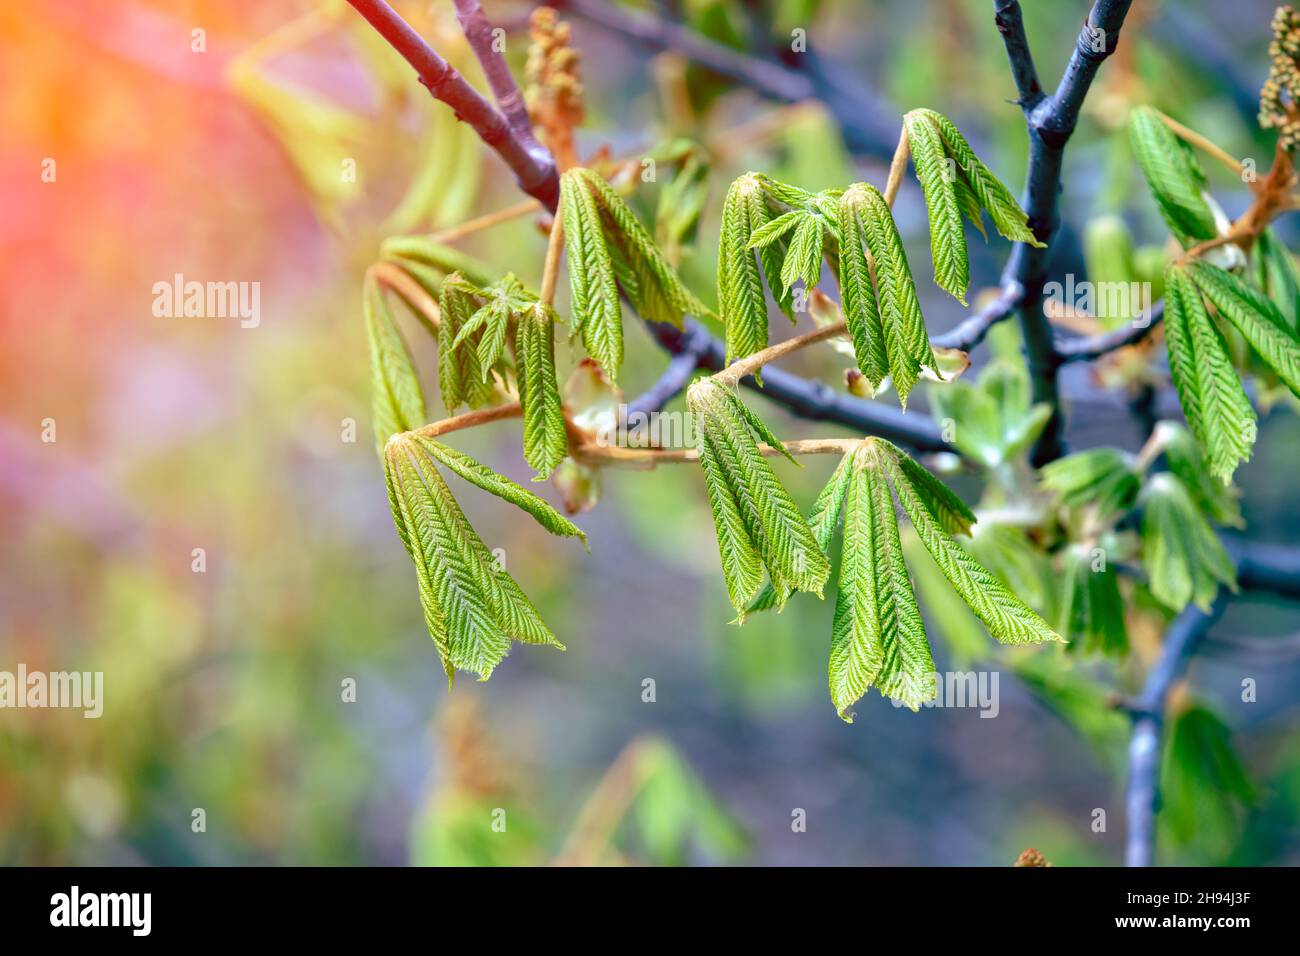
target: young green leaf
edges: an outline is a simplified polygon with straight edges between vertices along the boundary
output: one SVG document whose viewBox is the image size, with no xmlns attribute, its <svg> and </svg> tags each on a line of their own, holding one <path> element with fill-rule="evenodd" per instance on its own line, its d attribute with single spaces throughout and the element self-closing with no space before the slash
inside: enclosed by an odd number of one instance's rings
<svg viewBox="0 0 1300 956">
<path fill-rule="evenodd" d="M 1165 329 L 1172 377 L 1189 426 L 1206 452 L 1212 473 L 1228 484 L 1239 462 L 1249 459 L 1256 432 L 1256 416 L 1230 360 L 1222 334 L 1207 314 L 1199 291 L 1183 266 L 1171 266 L 1166 275 Z"/>
<path fill-rule="evenodd" d="M 1239 503 L 1239 492 L 1233 485 L 1226 486 L 1210 473 L 1200 447 L 1191 433 L 1180 424 L 1170 421 L 1157 422 L 1153 433 L 1169 471 L 1183 483 L 1197 505 L 1214 523 L 1238 527 L 1244 526 Z"/>
<path fill-rule="evenodd" d="M 839 265 L 839 279 L 843 315 L 850 334 L 858 367 L 869 382 L 874 394 L 891 371 L 885 344 L 885 334 L 877 298 L 877 291 L 865 249 L 865 237 L 860 217 L 865 207 L 865 189 L 854 185 L 841 197 L 838 211 L 841 242 Z"/>
<path fill-rule="evenodd" d="M 761 350 L 768 345 L 768 313 L 758 259 L 750 244 L 751 234 L 762 225 L 751 218 L 756 207 L 767 212 L 760 194 L 757 206 L 751 200 L 762 189 L 753 174 L 734 180 L 727 193 L 723 209 L 717 275 L 719 308 L 726 332 L 726 359 L 728 363 Z"/>
<path fill-rule="evenodd" d="M 586 534 L 543 499 L 469 456 L 437 441 L 414 434 L 409 439 L 422 453 L 483 490 L 515 505 L 531 515 L 544 528 L 554 535 L 579 537 L 585 544 Z"/>
<path fill-rule="evenodd" d="M 969 284 L 969 263 L 962 223 L 962 213 L 955 186 L 955 163 L 949 158 L 939 131 L 930 118 L 921 111 L 914 111 L 904 116 L 913 163 L 924 195 L 929 216 L 935 282 L 964 304 Z"/>
<path fill-rule="evenodd" d="M 511 639 L 563 648 L 508 573 L 497 567 L 489 549 L 468 522 L 437 469 L 432 451 L 438 443 L 403 435 L 386 446 L 385 461 L 390 501 L 399 536 L 416 566 L 420 594 L 426 622 L 450 682 L 458 669 L 475 672 L 485 681 L 508 652 Z"/>
<path fill-rule="evenodd" d="M 1181 611 L 1191 601 L 1207 611 L 1221 584 L 1235 591 L 1235 570 L 1218 537 L 1196 506 L 1183 483 L 1170 473 L 1162 472 L 1151 477 L 1138 499 L 1143 510 L 1141 531 L 1143 564 L 1147 571 L 1151 593 L 1162 603 L 1176 611 Z"/>
<path fill-rule="evenodd" d="M 1279 309 L 1272 301 L 1228 272 L 1210 263 L 1197 260 L 1189 265 L 1191 278 L 1204 296 L 1214 305 L 1218 313 L 1226 318 L 1239 330 L 1255 351 L 1291 390 L 1300 397 L 1300 339 Z"/>
<path fill-rule="evenodd" d="M 851 708 L 873 684 L 884 694 L 915 710 L 936 695 L 935 668 L 904 558 L 886 471 L 893 455 L 882 445 L 867 441 L 847 457 L 851 459 L 844 511 L 845 531 L 828 669 L 831 698 L 842 720 L 852 722 Z"/>
<path fill-rule="evenodd" d="M 808 517 L 809 526 L 822 553 L 829 555 L 831 542 L 838 522 L 847 491 L 851 470 L 852 455 L 844 455 L 816 499 Z M 769 581 L 748 609 L 746 613 L 753 613 L 777 606 L 779 596 Z"/>
<path fill-rule="evenodd" d="M 758 448 L 756 436 L 771 443 L 776 440 L 726 387 L 706 378 L 692 385 L 687 394 L 687 409 L 698 418 L 698 446 L 715 520 L 722 564 L 732 603 L 742 620 L 761 583 L 760 563 L 769 573 L 780 608 L 794 589 L 821 593 L 829 573 L 829 564 L 804 518 Z"/>
<path fill-rule="evenodd" d="M 1140 479 L 1129 456 L 1115 448 L 1095 448 L 1072 454 L 1047 464 L 1041 471 L 1043 488 L 1058 495 L 1061 505 L 1072 508 L 1094 505 L 1102 515 L 1116 515 L 1127 511 L 1132 507 L 1140 486 Z"/>
<path fill-rule="evenodd" d="M 1194 703 L 1172 717 L 1160 769 L 1160 778 L 1162 838 L 1173 844 L 1209 844 L 1212 852 L 1226 856 L 1240 843 L 1240 829 L 1245 810 L 1255 799 L 1256 792 L 1233 745 L 1231 728 L 1217 715 L 1201 703 Z"/>
<path fill-rule="evenodd" d="M 1072 641 L 1068 648 L 1072 651 L 1122 657 L 1129 649 L 1124 617 L 1124 608 L 1117 570 L 1104 556 L 1095 554 L 1093 549 L 1081 546 L 1071 546 L 1064 554 L 1065 565 L 1061 579 L 1062 592 L 1056 629 Z"/>
<path fill-rule="evenodd" d="M 600 209 L 579 169 L 568 170 L 561 178 L 561 200 L 565 253 L 572 294 L 572 310 L 571 335 L 581 335 L 585 349 L 614 381 L 623 359 L 622 317 L 613 262 L 604 236 Z"/>
<path fill-rule="evenodd" d="M 545 479 L 568 453 L 567 432 L 556 375 L 554 352 L 554 327 L 557 317 L 549 306 L 538 302 L 521 313 L 517 320 L 516 359 L 520 383 L 519 394 L 523 412 L 525 460 L 538 472 L 538 480 Z"/>
<path fill-rule="evenodd" d="M 952 585 L 997 640 L 1003 643 L 1031 643 L 1062 639 L 1049 625 L 949 536 L 937 516 L 940 510 L 926 485 L 916 480 L 913 473 L 900 467 L 898 463 L 906 455 L 900 450 L 891 446 L 894 452 L 893 461 L 887 462 L 895 492 L 922 542 Z"/>
<path fill-rule="evenodd" d="M 636 277 L 637 295 L 629 295 L 641 316 L 653 321 L 666 322 L 680 327 L 683 315 L 689 313 L 704 317 L 711 316 L 711 312 L 684 284 L 644 226 L 614 189 L 597 173 L 590 169 L 581 168 L 576 171 L 600 208 L 607 237 L 618 246 Z"/>
<path fill-rule="evenodd" d="M 1266 228 L 1257 239 L 1255 247 L 1255 277 L 1258 285 L 1278 307 L 1286 319 L 1287 327 L 1300 334 L 1300 272 L 1291 253 L 1270 228 Z"/>
<path fill-rule="evenodd" d="M 800 212 L 790 242 L 781 271 L 781 283 L 788 292 L 796 280 L 802 280 L 806 288 L 810 289 L 816 286 L 820 280 L 825 226 L 821 217 L 812 213 Z"/>
<path fill-rule="evenodd" d="M 372 378 L 372 414 L 378 450 L 382 456 L 385 443 L 391 435 L 419 428 L 427 418 L 423 391 L 407 345 L 388 307 L 382 290 L 375 281 L 367 281 L 364 296 L 364 310 L 369 343 Z"/>
<path fill-rule="evenodd" d="M 1007 188 L 976 155 L 963 135 L 948 118 L 932 110 L 915 110 L 929 120 L 938 131 L 948 155 L 955 163 L 957 172 L 956 183 L 959 205 L 975 226 L 983 231 L 979 208 L 986 210 L 999 233 L 1008 240 L 1043 247 L 1028 226 L 1028 216 Z M 976 207 L 971 209 L 972 200 Z"/>
<path fill-rule="evenodd" d="M 883 197 L 875 188 L 864 184 L 857 193 L 860 197 L 860 213 L 865 229 L 865 237 L 874 267 L 877 297 L 890 369 L 895 388 L 905 408 L 907 396 L 924 368 L 939 375 L 939 364 L 929 341 L 906 253 L 891 212 Z"/>
<path fill-rule="evenodd" d="M 454 272 L 442 282 L 439 299 L 440 313 L 438 374 L 443 402 L 448 412 L 453 413 L 463 403 L 475 408 L 488 404 L 493 397 L 496 388 L 487 379 L 479 365 L 477 348 L 456 348 L 457 338 L 461 329 L 481 307 L 481 290 Z"/>
<path fill-rule="evenodd" d="M 1213 213 L 1204 195 L 1205 177 L 1189 147 L 1169 129 L 1156 110 L 1144 106 L 1133 109 L 1129 118 L 1130 144 L 1162 216 L 1175 236 L 1185 247 L 1214 238 L 1217 233 Z"/>
</svg>

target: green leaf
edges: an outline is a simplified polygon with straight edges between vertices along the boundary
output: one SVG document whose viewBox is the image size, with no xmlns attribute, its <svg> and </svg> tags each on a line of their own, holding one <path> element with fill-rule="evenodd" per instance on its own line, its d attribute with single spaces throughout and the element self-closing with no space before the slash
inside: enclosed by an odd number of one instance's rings
<svg viewBox="0 0 1300 956">
<path fill-rule="evenodd" d="M 448 412 L 453 413 L 463 403 L 473 408 L 483 407 L 493 399 L 496 389 L 485 377 L 479 365 L 476 349 L 454 347 L 460 330 L 480 308 L 482 291 L 456 272 L 444 279 L 441 286 L 439 300 L 440 313 L 438 374 L 443 402 Z"/>
<path fill-rule="evenodd" d="M 964 304 L 969 284 L 969 266 L 960 205 L 955 188 L 955 175 L 938 129 L 930 118 L 921 111 L 913 111 L 905 116 L 912 159 L 925 199 L 929 216 L 935 282 Z"/>
<path fill-rule="evenodd" d="M 1256 416 L 1230 360 L 1222 334 L 1208 316 L 1196 286 L 1183 267 L 1171 266 L 1166 275 L 1165 329 L 1171 372 L 1188 424 L 1207 454 L 1211 472 L 1228 484 L 1239 462 L 1249 459 L 1256 434 Z"/>
<path fill-rule="evenodd" d="M 1259 286 L 1279 308 L 1286 319 L 1288 328 L 1300 333 L 1300 272 L 1291 253 L 1270 228 L 1266 228 L 1257 239 L 1255 247 L 1255 273 Z"/>
<path fill-rule="evenodd" d="M 1094 549 L 1079 545 L 1067 548 L 1064 555 L 1064 572 L 1061 577 L 1062 595 L 1060 600 L 1057 630 L 1072 641 L 1069 650 L 1121 657 L 1128 652 L 1128 642 L 1124 617 L 1124 606 L 1119 587 L 1118 573 L 1104 553 L 1096 554 Z"/>
<path fill-rule="evenodd" d="M 562 403 L 557 382 L 554 354 L 554 325 L 557 320 L 554 311 L 548 306 L 539 302 L 519 315 L 517 322 L 516 357 L 520 383 L 519 394 L 523 412 L 525 460 L 538 472 L 538 480 L 546 478 L 568 453 L 568 442 Z"/>
<path fill-rule="evenodd" d="M 565 253 L 572 294 L 572 313 L 571 334 L 581 335 L 585 350 L 604 370 L 611 380 L 615 382 L 623 357 L 622 316 L 613 262 L 605 240 L 599 207 L 577 168 L 567 171 L 561 178 L 561 212 L 563 223 Z"/>
<path fill-rule="evenodd" d="M 895 463 L 890 465 L 895 492 L 922 542 L 949 581 L 995 638 L 1003 643 L 1033 643 L 1062 639 L 1046 622 L 951 538 L 937 518 L 935 506 L 926 494 L 926 487 Z M 895 462 L 906 456 L 895 447 Z"/>
<path fill-rule="evenodd" d="M 416 566 L 420 595 L 426 622 L 450 682 L 456 669 L 474 672 L 485 681 L 507 653 L 512 638 L 528 643 L 547 644 L 563 649 L 513 579 L 495 564 L 492 554 L 468 522 L 437 469 L 431 452 L 438 444 L 404 434 L 387 445 L 385 457 L 389 496 L 399 536 Z"/>
<path fill-rule="evenodd" d="M 427 418 L 423 391 L 407 345 L 386 303 L 382 289 L 373 281 L 367 281 L 364 296 L 364 311 L 370 350 L 372 381 L 372 414 L 378 451 L 382 456 L 385 443 L 391 435 L 411 430 L 424 424 Z"/>
<path fill-rule="evenodd" d="M 750 219 L 755 206 L 752 200 L 761 188 L 753 175 L 746 175 L 735 180 L 727 192 L 723 209 L 717 275 L 719 306 L 726 333 L 726 362 L 731 362 L 765 348 L 768 343 L 768 312 L 757 255 L 750 245 L 751 233 L 761 225 Z M 760 193 L 758 206 L 765 211 Z"/>
<path fill-rule="evenodd" d="M 784 212 L 780 215 L 770 219 L 761 226 L 753 230 L 749 243 L 750 248 L 760 248 L 771 245 L 783 238 L 807 218 L 807 214 L 801 209 Z"/>
<path fill-rule="evenodd" d="M 1192 602 L 1208 611 L 1220 585 L 1236 590 L 1234 567 L 1217 536 L 1195 504 L 1183 483 L 1170 473 L 1162 472 L 1151 476 L 1138 499 L 1143 510 L 1141 530 L 1143 564 L 1147 573 L 1151 592 L 1162 604 L 1179 612 Z"/>
<path fill-rule="evenodd" d="M 842 720 L 852 722 L 851 707 L 875 684 L 883 695 L 897 700 L 914 710 L 936 695 L 935 667 L 903 557 L 901 543 L 886 471 L 893 458 L 885 446 L 867 441 L 852 453 L 846 498 L 844 540 L 828 670 L 831 698 Z"/>
<path fill-rule="evenodd" d="M 876 290 L 864 245 L 865 238 L 860 219 L 865 203 L 864 190 L 854 186 L 845 192 L 839 203 L 839 224 L 841 239 L 839 266 L 839 279 L 843 315 L 851 337 L 858 366 L 875 392 L 891 371 Z"/>
<path fill-rule="evenodd" d="M 1043 429 L 1050 415 L 1050 408 L 1044 403 L 1032 405 L 1027 373 L 1023 361 L 998 357 L 988 364 L 975 383 L 960 381 L 930 392 L 932 417 L 946 428 L 951 427 L 953 444 L 964 454 L 988 468 L 995 468 L 1026 452 Z"/>
<path fill-rule="evenodd" d="M 392 237 L 383 241 L 380 248 L 381 257 L 392 257 L 402 260 L 401 265 L 406 268 L 415 263 L 428 267 L 445 276 L 454 272 L 462 274 L 471 284 L 485 287 L 494 280 L 489 266 L 476 258 L 452 247 L 434 242 L 425 236 L 413 235 Z M 436 296 L 439 288 L 435 285 L 428 291 Z"/>
<path fill-rule="evenodd" d="M 1225 485 L 1210 474 L 1200 447 L 1190 432 L 1180 424 L 1170 421 L 1162 421 L 1156 424 L 1155 437 L 1169 471 L 1183 483 L 1199 508 L 1205 512 L 1213 522 L 1236 527 L 1244 526 L 1236 487 Z"/>
<path fill-rule="evenodd" d="M 491 494 L 515 505 L 531 515 L 540 525 L 552 534 L 577 537 L 586 542 L 586 534 L 543 499 L 469 456 L 438 441 L 414 434 L 410 440 L 426 455 L 466 480 Z"/>
<path fill-rule="evenodd" d="M 1260 357 L 1296 395 L 1300 397 L 1300 339 L 1279 309 L 1272 301 L 1228 272 L 1205 261 L 1197 260 L 1190 264 L 1190 276 L 1201 292 L 1215 307 L 1218 313 L 1228 319 L 1241 333 Z"/>
<path fill-rule="evenodd" d="M 765 567 L 776 591 L 778 607 L 783 606 L 792 590 L 821 593 L 829 573 L 829 564 L 801 513 L 759 450 L 756 435 L 780 448 L 765 426 L 756 428 L 756 419 L 726 387 L 706 378 L 692 385 L 687 394 L 687 409 L 698 418 L 698 445 L 716 525 L 721 559 L 731 601 L 742 620 L 761 583 L 760 566 Z"/>
<path fill-rule="evenodd" d="M 1120 450 L 1111 448 L 1095 448 L 1072 454 L 1044 466 L 1041 472 L 1043 488 L 1058 495 L 1062 506 L 1073 508 L 1095 506 L 1101 514 L 1106 516 L 1124 513 L 1132 507 L 1141 483 L 1129 456 Z"/>
<path fill-rule="evenodd" d="M 890 210 L 882 195 L 873 187 L 863 184 L 861 188 L 853 187 L 845 195 L 856 192 L 860 199 L 860 214 L 865 227 L 865 236 L 873 265 L 878 304 L 893 383 L 903 405 L 923 368 L 939 373 L 939 365 L 929 341 L 905 250 Z"/>
<path fill-rule="evenodd" d="M 806 288 L 810 289 L 816 286 L 820 280 L 825 227 L 821 217 L 808 213 L 800 213 L 782 266 L 781 283 L 788 292 L 796 280 L 802 280 Z"/>
<path fill-rule="evenodd" d="M 1238 845 L 1244 808 L 1255 802 L 1255 791 L 1232 743 L 1232 732 L 1222 719 L 1202 704 L 1194 703 L 1172 719 L 1161 764 L 1160 789 L 1162 803 L 1160 821 L 1170 843 L 1180 845 L 1195 843 L 1208 844 L 1210 852 L 1221 858 Z"/>
<path fill-rule="evenodd" d="M 816 499 L 808 517 L 809 526 L 822 553 L 829 555 L 830 547 L 846 495 L 851 471 L 852 455 L 844 455 Z M 776 591 L 769 581 L 748 609 L 747 613 L 753 613 L 775 607 L 778 603 Z"/>
<path fill-rule="evenodd" d="M 1214 238 L 1217 234 L 1213 213 L 1204 195 L 1205 177 L 1189 147 L 1169 129 L 1156 110 L 1149 107 L 1137 107 L 1131 112 L 1128 123 L 1131 147 L 1161 214 L 1176 237 L 1184 247 Z"/>
<path fill-rule="evenodd" d="M 932 110 L 916 110 L 932 123 L 938 131 L 948 155 L 956 164 L 958 175 L 956 185 L 959 204 L 973 224 L 982 230 L 978 209 L 970 209 L 970 199 L 963 198 L 963 191 L 988 213 L 999 233 L 1009 240 L 1043 248 L 1046 244 L 1038 241 L 1028 226 L 1028 216 L 1008 189 L 985 165 L 976 155 L 965 138 L 948 118 Z"/>
<path fill-rule="evenodd" d="M 680 327 L 683 315 L 689 313 L 708 318 L 713 313 L 684 284 L 644 226 L 614 189 L 597 173 L 590 169 L 581 168 L 576 171 L 600 208 L 608 238 L 618 245 L 636 277 L 636 295 L 628 294 L 641 316 L 653 321 L 666 322 Z"/>
</svg>

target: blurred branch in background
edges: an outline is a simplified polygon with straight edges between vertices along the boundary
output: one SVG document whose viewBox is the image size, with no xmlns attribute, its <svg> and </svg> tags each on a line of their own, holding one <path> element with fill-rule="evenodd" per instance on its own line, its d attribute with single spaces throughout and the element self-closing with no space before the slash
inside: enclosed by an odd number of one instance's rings
<svg viewBox="0 0 1300 956">
<path fill-rule="evenodd" d="M 799 54 L 797 68 L 774 59 L 747 54 L 703 36 L 686 25 L 646 11 L 631 11 L 604 0 L 557 0 L 549 5 L 652 48 L 675 52 L 762 95 L 793 104 L 814 99 L 822 101 L 840 126 L 846 145 L 852 153 L 888 160 L 897 138 L 895 111 L 863 85 L 841 82 L 846 72 L 840 67 L 813 59 L 810 50 Z"/>
</svg>

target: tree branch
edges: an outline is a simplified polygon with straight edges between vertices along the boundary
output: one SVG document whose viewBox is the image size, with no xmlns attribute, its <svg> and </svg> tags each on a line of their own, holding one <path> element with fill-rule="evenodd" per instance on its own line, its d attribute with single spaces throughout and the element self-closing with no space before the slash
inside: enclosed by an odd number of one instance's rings
<svg viewBox="0 0 1300 956">
<path fill-rule="evenodd" d="M 1227 602 L 1226 593 L 1220 592 L 1208 613 L 1191 605 L 1173 621 L 1166 633 L 1160 656 L 1148 675 L 1142 690 L 1132 709 L 1134 719 L 1129 748 L 1129 776 L 1126 794 L 1127 830 L 1125 852 L 1126 865 L 1132 867 L 1149 867 L 1153 860 L 1156 816 L 1159 806 L 1159 772 L 1161 761 L 1162 735 L 1167 699 L 1172 686 L 1181 676 L 1205 636 L 1221 614 Z"/>
<path fill-rule="evenodd" d="M 1057 338 L 1055 348 L 1061 364 L 1093 360 L 1127 346 L 1137 344 L 1150 335 L 1163 319 L 1164 305 L 1162 301 L 1153 306 L 1147 322 L 1141 325 L 1134 323 L 1112 331 L 1095 335 L 1069 338 Z"/>
<path fill-rule="evenodd" d="M 982 341 L 992 326 L 1006 319 L 1017 307 L 1024 295 L 1024 288 L 1013 279 L 1003 284 L 999 293 L 989 304 L 975 312 L 948 332 L 933 338 L 932 345 L 969 351 Z"/>
<path fill-rule="evenodd" d="M 915 413 L 907 414 L 896 408 L 842 394 L 824 383 L 806 379 L 774 367 L 763 370 L 763 386 L 759 387 L 752 377 L 742 378 L 740 383 L 783 407 L 792 414 L 808 420 L 834 422 L 864 434 L 876 435 L 923 452 L 956 451 L 942 436 L 939 427 L 928 417 Z M 724 345 L 692 320 L 686 320 L 683 330 L 664 323 L 647 323 L 654 337 L 665 350 L 676 356 L 694 348 L 700 369 L 716 372 L 726 368 Z"/>
<path fill-rule="evenodd" d="M 832 82 L 838 70 L 828 70 L 821 64 L 809 62 L 805 71 L 770 60 L 749 55 L 706 38 L 687 26 L 644 12 L 634 12 L 600 0 L 553 0 L 550 5 L 653 49 L 674 51 L 702 66 L 742 84 L 764 96 L 791 103 L 817 99 L 832 113 L 844 136 L 847 147 L 855 154 L 887 158 L 895 145 L 893 114 L 879 101 L 867 95 L 860 84 L 847 89 Z"/>
<path fill-rule="evenodd" d="M 558 176 L 553 158 L 533 137 L 529 126 L 526 139 L 512 124 L 511 120 L 478 92 L 444 59 L 437 53 L 383 0 L 347 0 L 415 69 L 421 83 L 428 88 L 433 96 L 452 107 L 460 119 L 470 124 L 485 143 L 497 152 L 513 172 L 522 190 L 553 211 L 558 200 Z M 500 59 L 498 54 L 490 49 L 491 37 L 489 28 L 485 47 L 475 45 L 475 51 L 494 85 L 502 80 L 497 69 L 488 70 L 485 57 Z"/>
<path fill-rule="evenodd" d="M 995 20 L 1004 41 L 1029 133 L 1029 165 L 1022 205 L 1029 216 L 1029 226 L 1044 248 L 1017 243 L 1003 273 L 1004 282 L 1017 281 L 1025 291 L 1020 303 L 1020 318 L 1035 402 L 1047 403 L 1054 413 L 1033 451 L 1032 460 L 1038 466 L 1059 457 L 1063 450 L 1061 405 L 1056 376 L 1061 362 L 1055 347 L 1054 335 L 1042 308 L 1050 242 L 1059 227 L 1059 199 L 1064 148 L 1075 128 L 1082 103 L 1101 62 L 1113 52 L 1132 0 L 1096 0 L 1081 32 L 1056 91 L 1050 97 L 1035 89 L 1037 82 L 1017 0 L 994 0 Z"/>
</svg>

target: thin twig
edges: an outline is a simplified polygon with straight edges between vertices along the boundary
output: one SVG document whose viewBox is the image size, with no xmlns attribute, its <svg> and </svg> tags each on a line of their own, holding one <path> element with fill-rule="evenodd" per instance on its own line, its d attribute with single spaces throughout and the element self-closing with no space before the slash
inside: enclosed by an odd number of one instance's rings
<svg viewBox="0 0 1300 956">
<path fill-rule="evenodd" d="M 519 402 L 515 401 L 496 406 L 475 410 L 427 424 L 413 431 L 424 438 L 436 438 L 443 435 L 488 423 L 516 417 L 522 415 L 522 408 Z M 400 433 L 393 438 L 401 438 Z"/>
<path fill-rule="evenodd" d="M 542 208 L 540 203 L 535 199 L 528 199 L 502 209 L 476 217 L 428 236 L 430 241 L 443 244 L 459 240 L 473 234 L 522 217 Z"/>
<path fill-rule="evenodd" d="M 891 112 L 859 83 L 850 90 L 832 88 L 821 73 L 807 73 L 772 60 L 750 55 L 712 41 L 684 25 L 640 11 L 633 11 L 599 0 L 553 0 L 552 6 L 656 50 L 671 50 L 723 76 L 733 79 L 761 95 L 792 103 L 819 98 L 834 116 L 844 136 L 847 147 L 856 154 L 886 157 L 893 143 Z M 811 54 L 802 54 L 801 61 L 811 60 Z"/>
<path fill-rule="evenodd" d="M 563 217 L 557 213 L 554 217 L 548 240 L 540 291 L 540 299 L 546 306 L 553 306 L 563 246 Z"/>
<path fill-rule="evenodd" d="M 558 179 L 554 159 L 530 135 L 527 141 L 513 128 L 507 117 L 476 90 L 383 0 L 347 0 L 414 68 L 422 84 L 428 88 L 433 96 L 453 107 L 458 117 L 473 127 L 483 141 L 500 155 L 515 175 L 521 189 L 550 209 L 554 209 L 558 196 Z M 476 48 L 481 60 L 483 52 Z"/>
</svg>

